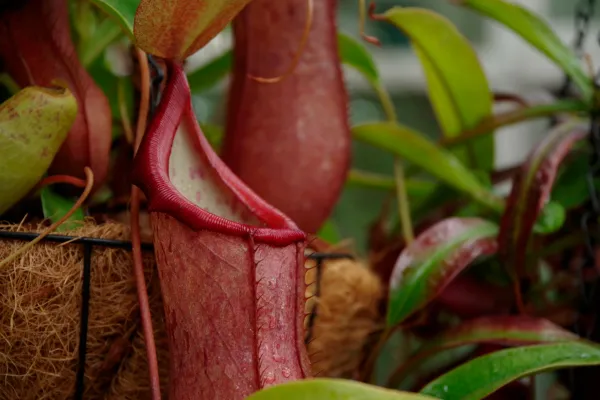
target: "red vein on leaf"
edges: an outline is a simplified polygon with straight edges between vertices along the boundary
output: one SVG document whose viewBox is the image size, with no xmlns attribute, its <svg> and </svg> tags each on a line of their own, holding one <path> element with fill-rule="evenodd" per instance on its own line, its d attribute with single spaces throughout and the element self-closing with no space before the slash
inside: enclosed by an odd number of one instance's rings
<svg viewBox="0 0 600 400">
<path fill-rule="evenodd" d="M 143 263 L 141 249 L 141 242 L 139 218 L 140 202 L 140 189 L 132 184 L 130 209 L 131 217 L 131 234 L 134 272 L 140 309 L 140 315 L 147 353 L 149 374 L 152 397 L 153 400 L 160 400 L 161 398 L 158 363 L 152 324 L 147 287 L 145 281 Z M 136 47 L 136 54 L 140 67 L 141 98 L 137 124 L 134 151 L 134 156 L 137 151 L 143 136 L 146 129 L 149 107 L 150 89 L 149 85 L 150 77 L 148 62 L 145 53 Z"/>
<path fill-rule="evenodd" d="M 314 0 L 307 0 L 307 17 L 305 27 L 301 41 L 298 49 L 290 66 L 286 72 L 279 76 L 271 78 L 260 77 L 249 74 L 248 76 L 249 78 L 261 83 L 276 83 L 281 81 L 287 77 L 293 74 L 297 67 L 303 54 L 307 44 L 311 29 L 313 21 L 314 9 Z"/>
</svg>

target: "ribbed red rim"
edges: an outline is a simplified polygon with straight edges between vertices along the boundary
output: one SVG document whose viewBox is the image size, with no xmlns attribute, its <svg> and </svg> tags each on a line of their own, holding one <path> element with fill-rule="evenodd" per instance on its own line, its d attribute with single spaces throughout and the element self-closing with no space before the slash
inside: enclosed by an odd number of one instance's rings
<svg viewBox="0 0 600 400">
<path fill-rule="evenodd" d="M 192 109 L 191 96 L 185 73 L 180 65 L 172 61 L 167 61 L 168 73 L 168 81 L 159 106 L 140 147 L 134 163 L 133 178 L 134 184 L 141 188 L 148 199 L 148 206 L 150 211 L 168 214 L 194 230 L 210 230 L 237 236 L 251 235 L 255 240 L 274 244 L 283 245 L 306 239 L 306 235 L 285 215 L 267 203 L 250 189 L 235 175 L 228 168 L 214 151 L 201 131 Z M 211 168 L 222 181 L 233 193 L 239 202 L 244 205 L 260 220 L 268 227 L 259 227 L 235 222 L 205 211 L 185 198 L 170 181 L 168 171 L 172 145 L 179 125 L 184 123 L 193 132 L 199 148 L 205 155 Z"/>
</svg>

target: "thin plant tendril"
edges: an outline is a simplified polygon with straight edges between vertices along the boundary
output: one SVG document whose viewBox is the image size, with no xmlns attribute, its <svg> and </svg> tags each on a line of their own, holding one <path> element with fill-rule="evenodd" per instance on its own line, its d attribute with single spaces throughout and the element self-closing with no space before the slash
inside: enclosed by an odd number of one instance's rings
<svg viewBox="0 0 600 400">
<path fill-rule="evenodd" d="M 307 17 L 305 26 L 303 34 L 300 45 L 288 70 L 282 75 L 272 78 L 268 78 L 260 77 L 248 74 L 249 78 L 261 83 L 277 83 L 281 81 L 285 78 L 293 74 L 298 65 L 303 54 L 309 37 L 313 21 L 314 7 L 314 0 L 307 0 Z"/>
<path fill-rule="evenodd" d="M 46 230 L 33 240 L 29 242 L 0 262 L 0 269 L 1 269 L 18 257 L 23 254 L 55 230 L 69 218 L 73 215 L 76 210 L 81 207 L 91 192 L 94 182 L 94 178 L 92 170 L 88 167 L 85 167 L 84 171 L 86 176 L 86 183 L 84 191 L 75 203 L 64 216 L 50 226 Z M 68 183 L 70 182 L 56 180 L 55 182 Z"/>
<path fill-rule="evenodd" d="M 381 43 L 379 39 L 373 36 L 365 34 L 366 12 L 367 8 L 365 0 L 359 0 L 359 31 L 361 38 L 367 42 L 377 46 L 381 46 Z M 375 7 L 375 3 L 371 3 L 369 9 L 371 14 Z"/>
<path fill-rule="evenodd" d="M 145 281 L 141 248 L 141 242 L 139 220 L 140 198 L 140 189 L 132 185 L 130 211 L 131 217 L 130 221 L 134 272 L 140 309 L 140 317 L 145 340 L 152 397 L 152 400 L 160 400 L 161 396 L 158 363 L 154 336 L 153 332 L 147 287 Z M 136 153 L 146 129 L 147 119 L 149 110 L 150 88 L 150 75 L 148 61 L 145 53 L 137 47 L 136 54 L 140 67 L 141 97 L 137 125 L 134 149 L 134 155 Z"/>
</svg>

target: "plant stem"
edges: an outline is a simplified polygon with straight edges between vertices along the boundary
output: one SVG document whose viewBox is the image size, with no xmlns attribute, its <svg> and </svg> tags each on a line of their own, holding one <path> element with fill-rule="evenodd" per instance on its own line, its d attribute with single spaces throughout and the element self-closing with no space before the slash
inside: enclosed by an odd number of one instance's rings
<svg viewBox="0 0 600 400">
<path fill-rule="evenodd" d="M 398 210 L 404 239 L 406 244 L 411 244 L 414 238 L 413 226 L 410 213 L 410 208 L 406 185 L 405 176 L 401 160 L 396 156 L 394 159 L 394 173 L 395 183 L 398 205 Z M 375 84 L 374 88 L 379 98 L 382 107 L 386 115 L 387 120 L 391 122 L 396 122 L 397 117 L 393 103 L 387 91 L 379 84 Z"/>
<path fill-rule="evenodd" d="M 151 317 L 148 294 L 144 274 L 143 262 L 141 250 L 141 242 L 139 220 L 140 198 L 140 189 L 132 184 L 131 189 L 131 202 L 130 206 L 131 218 L 131 233 L 133 260 L 133 266 L 140 310 L 140 317 L 145 340 L 148 363 L 152 400 L 160 400 L 161 396 L 158 363 Z M 146 129 L 146 121 L 149 113 L 150 91 L 150 75 L 148 61 L 145 53 L 136 47 L 136 54 L 140 67 L 141 96 L 134 149 L 134 156 L 136 153 Z"/>
<path fill-rule="evenodd" d="M 373 85 L 375 91 L 380 101 L 380 103 L 388 121 L 393 122 L 397 122 L 397 117 L 394 105 L 388 92 L 383 88 L 381 84 L 378 83 Z"/>
<path fill-rule="evenodd" d="M 576 100 L 564 100 L 553 103 L 535 106 L 523 109 L 516 110 L 490 117 L 484 120 L 474 129 L 463 132 L 459 136 L 442 138 L 439 143 L 444 146 L 455 146 L 464 143 L 481 136 L 488 134 L 498 128 L 532 119 L 550 116 L 557 113 L 564 112 L 572 113 L 588 111 L 589 107 L 586 103 Z"/>
<path fill-rule="evenodd" d="M 410 245 L 414 240 L 414 234 L 410 212 L 410 208 L 405 183 L 405 179 L 403 167 L 401 161 L 395 158 L 394 163 L 398 206 L 400 222 L 404 238 L 406 245 Z"/>
<path fill-rule="evenodd" d="M 92 171 L 89 167 L 85 167 L 86 183 L 85 189 L 80 197 L 67 213 L 43 232 L 39 236 L 18 249 L 0 262 L 0 270 L 3 268 L 16 258 L 27 251 L 55 230 L 72 216 L 83 204 L 91 192 L 94 182 L 94 176 Z"/>
<path fill-rule="evenodd" d="M 124 86 L 124 78 L 119 79 L 117 84 L 118 104 L 119 111 L 124 131 L 125 137 L 127 141 L 130 145 L 133 145 L 135 141 L 133 130 L 129 116 L 125 99 Z"/>
</svg>

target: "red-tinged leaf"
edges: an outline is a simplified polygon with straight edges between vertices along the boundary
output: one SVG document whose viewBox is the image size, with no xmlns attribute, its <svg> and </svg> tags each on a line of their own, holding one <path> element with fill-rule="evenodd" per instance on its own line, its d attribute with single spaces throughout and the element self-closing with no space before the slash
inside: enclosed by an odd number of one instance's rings
<svg viewBox="0 0 600 400">
<path fill-rule="evenodd" d="M 179 64 L 168 62 L 168 80 L 161 102 L 145 136 L 135 161 L 134 180 L 146 193 L 154 234 L 154 244 L 161 282 L 172 363 L 170 373 L 170 399 L 242 399 L 264 387 L 310 376 L 309 362 L 303 340 L 304 295 L 305 291 L 303 260 L 306 236 L 284 215 L 266 203 L 247 187 L 223 164 L 201 132 L 192 110 L 190 90 L 183 69 Z"/>
<path fill-rule="evenodd" d="M 303 0 L 276 2 L 268 0 L 253 0 L 234 21 L 235 43 L 235 61 L 223 155 L 223 159 L 242 180 L 259 195 L 289 216 L 301 229 L 314 234 L 328 217 L 342 189 L 349 166 L 351 141 L 347 110 L 347 99 L 340 64 L 335 26 L 335 0 L 324 0 L 315 2 L 310 34 L 300 60 L 293 73 L 277 83 L 266 84 L 249 79 L 248 75 L 274 77 L 283 75 L 292 64 L 305 28 L 307 2 Z"/>
<path fill-rule="evenodd" d="M 224 29 L 227 24 L 239 13 L 250 0 L 140 0 L 134 19 L 134 33 L 136 44 L 146 52 L 165 58 L 183 60 L 200 49 Z"/>
<path fill-rule="evenodd" d="M 498 239 L 499 253 L 505 264 L 514 271 L 523 272 L 525 267 L 528 244 L 536 223 L 544 207 L 548 201 L 560 164 L 575 142 L 585 137 L 587 132 L 586 125 L 579 121 L 568 121 L 556 127 L 545 137 L 543 141 L 533 150 L 515 178 L 505 211 L 502 217 L 500 231 Z"/>
<path fill-rule="evenodd" d="M 450 329 L 425 343 L 414 355 L 395 372 L 390 379 L 391 387 L 396 387 L 408 373 L 433 355 L 441 351 L 470 344 L 483 343 L 505 346 L 523 346 L 533 344 L 577 340 L 579 337 L 571 332 L 565 330 L 547 320 L 525 316 L 497 316 L 495 317 L 483 317 L 464 322 L 458 326 Z"/>
<path fill-rule="evenodd" d="M 494 285 L 467 275 L 460 276 L 449 284 L 440 294 L 436 300 L 436 304 L 438 304 L 445 309 L 462 318 L 472 318 L 490 315 L 507 314 L 514 303 L 513 293 L 505 287 Z"/>
<path fill-rule="evenodd" d="M 74 123 L 65 142 L 60 149 L 50 169 L 51 174 L 67 174 L 84 178 L 84 169 L 87 165 L 93 170 L 96 189 L 104 182 L 108 170 L 112 123 L 111 111 L 107 98 L 79 62 L 71 38 L 67 4 L 67 0 L 29 0 L 20 8 L 0 14 L 0 55 L 5 69 L 21 87 L 33 85 L 48 86 L 55 80 L 68 87 L 77 100 L 78 112 Z"/>
<path fill-rule="evenodd" d="M 449 218 L 434 225 L 417 237 L 413 243 L 404 249 L 397 261 L 390 280 L 390 290 L 387 320 L 388 326 L 393 326 L 401 322 L 437 297 L 458 274 L 480 256 L 496 253 L 497 248 L 496 237 L 498 230 L 496 224 L 477 218 Z"/>
</svg>

